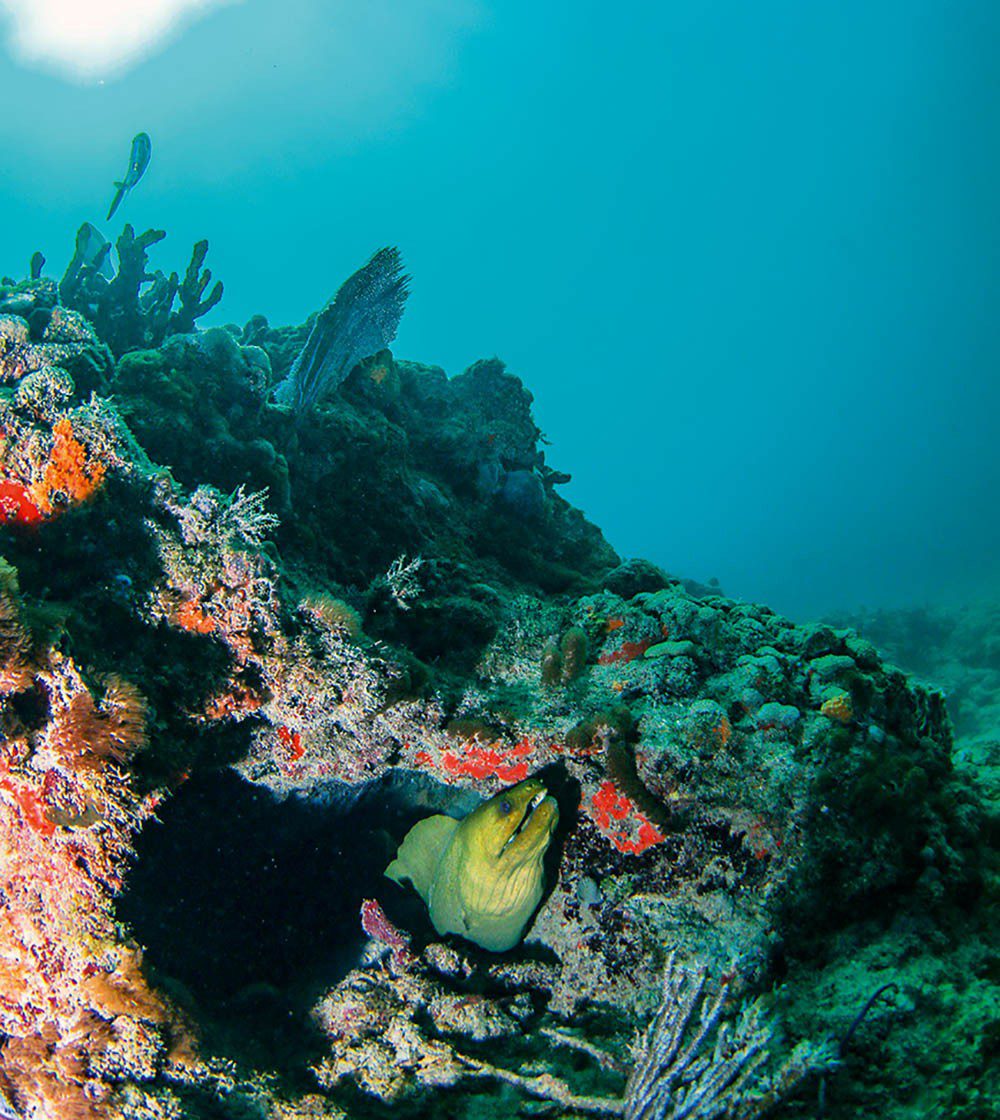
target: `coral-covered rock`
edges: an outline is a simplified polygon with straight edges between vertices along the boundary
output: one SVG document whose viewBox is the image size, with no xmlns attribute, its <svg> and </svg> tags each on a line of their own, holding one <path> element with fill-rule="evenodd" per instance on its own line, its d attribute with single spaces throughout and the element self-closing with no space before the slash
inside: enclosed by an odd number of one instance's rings
<svg viewBox="0 0 1000 1120">
<path fill-rule="evenodd" d="M 69 1116 L 102 1116 L 118 1082 L 152 1077 L 168 1055 L 172 1036 L 182 1034 L 179 1015 L 145 981 L 140 950 L 122 937 L 113 917 L 113 898 L 121 887 L 135 832 L 155 810 L 158 795 L 138 796 L 128 775 L 128 760 L 146 741 L 147 712 L 142 696 L 122 678 L 105 679 L 97 696 L 88 688 L 74 663 L 53 649 L 35 650 L 10 590 L 0 593 L 0 848 L 4 886 L 0 914 L 0 1086 L 19 1113 L 54 1120 Z"/>
<path fill-rule="evenodd" d="M 887 664 L 870 641 L 831 625 L 798 626 L 765 608 L 728 599 L 711 586 L 678 582 L 647 561 L 621 562 L 597 529 L 553 489 L 565 478 L 545 463 L 527 389 L 494 358 L 453 377 L 381 351 L 357 362 L 306 416 L 270 399 L 311 332 L 304 327 L 190 330 L 213 298 L 197 247 L 176 312 L 177 276 L 146 275 L 146 252 L 160 237 L 127 230 L 119 242 L 120 270 L 109 279 L 87 242 L 59 291 L 42 277 L 0 287 L 0 545 L 0 656 L 0 1094 L 10 1107 L 33 1117 L 179 1115 L 209 1095 L 221 1115 L 341 1115 L 365 1095 L 428 1113 L 445 1087 L 460 1112 L 485 1080 L 498 1086 L 512 1115 L 530 1096 L 569 1112 L 619 1114 L 632 1032 L 659 1000 L 664 961 L 689 960 L 718 1003 L 767 986 L 781 970 L 822 969 L 861 913 L 888 929 L 907 920 L 942 929 L 986 890 L 991 819 L 981 795 L 953 768 L 952 733 L 942 694 Z M 419 901 L 382 875 L 404 835 L 422 817 L 442 812 L 459 818 L 507 786 L 539 775 L 561 809 L 545 866 L 545 893 L 518 946 L 501 954 L 437 938 Z M 964 704 L 988 685 L 997 660 L 988 622 L 965 622 L 979 662 L 959 680 Z M 178 1005 L 205 1026 L 207 1058 L 195 1059 Z M 119 901 L 134 844 L 141 851 L 128 904 Z"/>
</svg>

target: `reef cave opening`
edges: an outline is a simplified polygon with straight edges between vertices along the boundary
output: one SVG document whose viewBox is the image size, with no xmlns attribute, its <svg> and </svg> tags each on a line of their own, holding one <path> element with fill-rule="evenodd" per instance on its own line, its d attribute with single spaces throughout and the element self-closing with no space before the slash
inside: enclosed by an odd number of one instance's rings
<svg viewBox="0 0 1000 1120">
<path fill-rule="evenodd" d="M 206 1048 L 261 1066 L 302 1065 L 318 1044 L 307 1014 L 321 994 L 359 962 L 366 939 L 358 923 L 362 899 L 378 897 L 394 921 L 421 940 L 434 936 L 421 900 L 382 876 L 401 838 L 419 818 L 438 811 L 463 816 L 480 802 L 474 793 L 443 786 L 420 775 L 395 773 L 361 788 L 331 787 L 320 797 L 279 799 L 226 769 L 190 778 L 159 811 L 159 821 L 147 824 L 136 842 L 137 856 L 116 910 L 143 948 L 152 980 L 200 1023 Z"/>
</svg>

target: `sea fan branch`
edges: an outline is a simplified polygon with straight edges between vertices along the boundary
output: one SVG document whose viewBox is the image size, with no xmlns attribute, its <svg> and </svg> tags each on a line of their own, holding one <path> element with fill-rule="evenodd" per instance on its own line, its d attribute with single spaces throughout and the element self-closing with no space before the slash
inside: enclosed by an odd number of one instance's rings
<svg viewBox="0 0 1000 1120">
<path fill-rule="evenodd" d="M 408 293 L 409 277 L 403 273 L 400 252 L 394 247 L 386 247 L 376 252 L 369 262 L 346 280 L 332 301 L 317 316 L 306 342 L 285 379 L 278 387 L 277 399 L 301 415 L 311 409 L 322 396 L 340 384 L 359 361 L 387 347 L 395 336 Z"/>
</svg>

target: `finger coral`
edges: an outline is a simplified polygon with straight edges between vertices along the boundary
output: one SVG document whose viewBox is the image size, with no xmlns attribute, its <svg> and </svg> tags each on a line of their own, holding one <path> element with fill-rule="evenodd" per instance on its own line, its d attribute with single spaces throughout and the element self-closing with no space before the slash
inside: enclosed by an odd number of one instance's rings
<svg viewBox="0 0 1000 1120">
<path fill-rule="evenodd" d="M 195 321 L 218 303 L 222 295 L 222 284 L 217 281 L 207 297 L 202 298 L 211 278 L 211 271 L 201 269 L 208 249 L 207 240 L 197 241 L 182 282 L 176 273 L 149 272 L 148 251 L 166 237 L 165 231 L 150 229 L 137 236 L 133 227 L 127 223 L 115 244 L 117 270 L 110 269 L 110 242 L 94 249 L 92 225 L 85 223 L 77 234 L 74 253 L 59 285 L 59 295 L 63 305 L 89 318 L 116 355 L 144 346 L 157 345 L 169 334 L 194 330 Z M 181 305 L 177 311 L 171 310 L 179 293 Z"/>
</svg>

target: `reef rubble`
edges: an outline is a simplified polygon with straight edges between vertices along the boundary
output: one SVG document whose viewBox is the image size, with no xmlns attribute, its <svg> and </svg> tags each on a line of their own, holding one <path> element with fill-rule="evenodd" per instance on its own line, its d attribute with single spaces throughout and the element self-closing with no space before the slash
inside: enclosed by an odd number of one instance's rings
<svg viewBox="0 0 1000 1120">
<path fill-rule="evenodd" d="M 672 1116 L 686 1099 L 690 1116 L 813 1115 L 820 1083 L 828 1117 L 838 1117 L 840 1079 L 866 1086 L 888 1118 L 875 1051 L 930 998 L 913 965 L 914 945 L 956 943 L 981 977 L 998 963 L 975 931 L 996 899 L 996 808 L 954 761 L 953 729 L 941 691 L 893 667 L 858 629 L 794 621 L 618 554 L 558 489 L 569 477 L 548 465 L 526 387 L 495 358 L 459 374 L 323 340 L 340 364 L 303 410 L 280 399 L 317 330 L 351 318 L 347 300 L 298 327 L 196 325 L 222 296 L 202 268 L 208 244 L 199 241 L 183 280 L 148 270 L 147 253 L 163 236 L 124 229 L 110 279 L 83 237 L 60 285 L 34 260 L 29 278 L 0 284 L 0 1108 L 18 1117 L 379 1117 L 392 1110 L 473 1118 L 484 1082 L 509 1114 Z M 382 874 L 411 825 L 434 812 L 457 817 L 531 776 L 559 803 L 559 824 L 545 858 L 545 892 L 520 944 L 501 954 L 435 932 L 420 899 Z M 902 1086 L 900 1108 L 931 1099 L 972 1120 L 984 1098 L 977 1057 L 966 1057 L 960 1087 Z M 394 255 L 392 329 L 405 296 Z M 866 1008 L 877 982 L 895 982 L 897 993 Z"/>
</svg>

